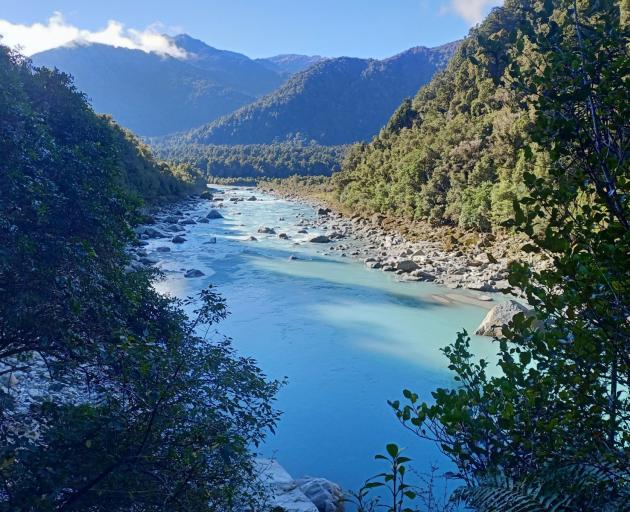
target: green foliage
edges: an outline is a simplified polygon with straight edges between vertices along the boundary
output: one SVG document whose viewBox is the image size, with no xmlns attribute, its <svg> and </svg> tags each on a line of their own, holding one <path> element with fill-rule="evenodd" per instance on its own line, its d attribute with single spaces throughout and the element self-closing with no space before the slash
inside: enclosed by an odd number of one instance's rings
<svg viewBox="0 0 630 512">
<path fill-rule="evenodd" d="M 494 187 L 491 182 L 484 182 L 479 187 L 463 190 L 461 198 L 461 210 L 459 216 L 459 226 L 465 229 L 474 229 L 480 231 L 490 231 L 492 227 L 491 218 L 492 194 Z"/>
<path fill-rule="evenodd" d="M 324 145 L 341 145 L 369 139 L 377 133 L 403 99 L 416 93 L 419 87 L 429 81 L 436 71 L 443 68 L 457 46 L 453 43 L 433 49 L 414 48 L 394 57 L 380 61 L 347 57 L 323 60 L 293 76 L 278 90 L 235 112 L 206 125 L 174 138 L 175 143 L 220 144 L 272 144 L 296 137 Z"/>
<path fill-rule="evenodd" d="M 154 147 L 158 155 L 163 158 L 193 167 L 209 179 L 234 177 L 245 178 L 284 178 L 294 175 L 310 176 L 315 175 L 329 175 L 340 168 L 340 164 L 347 149 L 345 146 L 324 146 L 306 143 L 299 138 L 284 142 L 266 145 L 222 146 L 183 143 L 155 141 Z"/>
<path fill-rule="evenodd" d="M 424 512 L 451 512 L 455 510 L 455 502 L 442 503 L 435 491 L 435 474 L 436 468 L 432 468 L 432 473 L 425 478 L 417 485 L 409 485 L 408 470 L 411 459 L 403 455 L 403 451 L 395 444 L 387 444 L 386 449 L 387 455 L 376 454 L 375 458 L 384 462 L 388 470 L 367 480 L 358 492 L 351 492 L 346 500 L 354 506 L 358 512 L 373 512 L 377 510 L 385 510 L 389 512 L 420 512 L 418 508 L 411 508 L 411 504 L 418 501 L 422 503 Z"/>
<path fill-rule="evenodd" d="M 43 69 L 35 71 L 24 58 L 0 46 L 0 318 L 0 511 L 228 510 L 258 497 L 250 452 L 274 426 L 278 416 L 272 405 L 278 383 L 267 381 L 253 361 L 236 356 L 227 339 L 206 339 L 197 334 L 227 315 L 223 300 L 211 289 L 195 299 L 196 317 L 189 320 L 182 309 L 185 304 L 157 294 L 152 284 L 157 277 L 152 271 L 129 272 L 127 247 L 136 241 L 131 226 L 139 216 L 138 206 L 143 198 L 149 201 L 191 192 L 190 185 L 176 181 L 169 167 L 154 161 L 133 137 L 91 110 L 83 95 L 77 92 L 67 75 Z"/>
<path fill-rule="evenodd" d="M 521 149 L 528 142 L 529 112 L 522 102 L 522 94 L 516 92 L 503 80 L 507 75 L 505 56 L 513 45 L 511 34 L 519 17 L 513 1 L 508 3 L 505 9 L 497 9 L 462 43 L 445 70 L 419 91 L 411 103 L 405 101 L 388 124 L 370 144 L 354 146 L 341 171 L 333 177 L 340 200 L 353 209 L 366 212 L 377 212 L 413 219 L 428 219 L 435 223 L 456 225 L 485 230 L 496 227 L 511 214 L 511 201 L 505 202 L 506 195 L 518 198 L 522 196 L 522 172 L 532 165 L 522 159 Z M 488 42 L 492 42 L 492 52 L 485 52 L 483 48 Z"/>
<path fill-rule="evenodd" d="M 519 153 L 524 190 L 513 200 L 513 217 L 506 225 L 530 238 L 525 250 L 537 253 L 549 263 L 542 271 L 517 262 L 510 268 L 510 284 L 525 295 L 536 314 L 530 318 L 520 314 L 502 328 L 504 337 L 498 344 L 498 375 L 488 373 L 488 361 L 475 359 L 465 332 L 445 351 L 456 386 L 434 390 L 431 403 L 409 390 L 404 391 L 405 402 L 390 402 L 400 423 L 420 437 L 434 441 L 452 461 L 466 486 L 455 495 L 477 510 L 626 510 L 628 505 L 630 454 L 630 213 L 630 168 L 626 154 L 630 138 L 630 87 L 629 27 L 621 21 L 620 2 L 612 0 L 590 1 L 507 1 L 504 8 L 495 11 L 477 32 L 479 43 L 472 64 L 491 73 L 499 88 L 507 83 L 529 113 L 528 141 Z M 475 211 L 488 206 L 472 190 L 467 199 Z M 475 171 L 484 176 L 483 155 L 475 163 Z M 466 199 L 459 215 L 466 211 Z"/>
<path fill-rule="evenodd" d="M 484 477 L 479 484 L 460 488 L 453 493 L 452 500 L 456 502 L 464 502 L 479 512 L 570 512 L 576 510 L 595 510 L 615 512 L 626 510 L 630 507 L 630 486 L 620 487 L 615 482 L 619 479 L 627 479 L 630 475 L 617 473 L 615 469 L 607 466 L 595 467 L 583 465 L 575 465 L 551 470 L 541 475 L 529 475 L 518 481 L 508 478 L 501 474 Z M 583 491 L 597 489 L 595 493 Z"/>
<path fill-rule="evenodd" d="M 142 199 L 146 203 L 153 204 L 176 199 L 188 193 L 198 192 L 204 188 L 206 180 L 202 178 L 202 173 L 185 163 L 175 164 L 171 162 L 159 161 L 155 159 L 150 148 L 146 145 L 132 133 L 116 124 L 113 120 L 109 119 L 109 123 L 114 140 L 115 150 L 119 154 L 121 186 L 130 194 Z"/>
</svg>

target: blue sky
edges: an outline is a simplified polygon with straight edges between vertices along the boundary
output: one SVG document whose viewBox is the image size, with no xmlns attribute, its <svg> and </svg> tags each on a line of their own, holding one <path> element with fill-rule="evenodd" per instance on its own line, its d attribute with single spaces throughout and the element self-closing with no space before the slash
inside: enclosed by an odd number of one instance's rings
<svg viewBox="0 0 630 512">
<path fill-rule="evenodd" d="M 4 35 L 3 42 L 12 46 L 19 44 L 27 54 L 61 44 L 71 38 L 76 38 L 168 53 L 155 38 L 156 34 L 185 32 L 216 47 L 241 52 L 253 57 L 261 57 L 284 53 L 318 54 L 328 56 L 386 57 L 417 45 L 434 46 L 464 37 L 471 26 L 480 20 L 498 0 L 179 0 L 175 1 L 139 0 L 0 0 L 0 34 Z"/>
</svg>

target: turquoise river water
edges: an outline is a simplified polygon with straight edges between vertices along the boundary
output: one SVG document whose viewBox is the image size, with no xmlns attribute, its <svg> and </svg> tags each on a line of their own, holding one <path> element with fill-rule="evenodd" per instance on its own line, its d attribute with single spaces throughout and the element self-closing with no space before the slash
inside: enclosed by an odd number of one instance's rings
<svg viewBox="0 0 630 512">
<path fill-rule="evenodd" d="M 399 282 L 393 274 L 367 269 L 361 262 L 322 254 L 323 247 L 308 243 L 298 232 L 297 215 L 314 216 L 315 212 L 307 205 L 280 199 L 255 191 L 258 201 L 228 202 L 220 210 L 225 218 L 187 227 L 186 243 L 179 245 L 153 239 L 147 248 L 150 256 L 158 257 L 167 277 L 157 285 L 159 290 L 181 297 L 192 296 L 211 283 L 227 299 L 231 315 L 216 328 L 232 339 L 240 354 L 253 357 L 270 378 L 288 378 L 288 383 L 279 393 L 277 407 L 284 412 L 276 433 L 260 450 L 267 456 L 274 456 L 294 476 L 323 476 L 349 489 L 357 489 L 365 479 L 384 469 L 373 457 L 390 441 L 405 447 L 416 471 L 427 472 L 433 463 L 445 471 L 451 468 L 433 444 L 419 439 L 401 428 L 386 401 L 402 397 L 402 390 L 408 387 L 429 400 L 431 390 L 452 383 L 441 348 L 454 340 L 459 330 L 474 331 L 487 310 L 468 304 L 442 304 L 431 296 L 451 292 L 433 284 Z M 476 355 L 492 358 L 497 349 L 489 338 L 472 338 Z M 288 234 L 291 240 L 255 233 L 262 224 Z M 228 196 L 251 197 L 252 190 L 226 188 Z M 190 279 L 183 277 L 183 269 L 200 269 L 206 276 Z M 196 214 L 203 215 L 211 208 L 209 201 L 198 204 Z M 171 253 L 152 252 L 159 245 L 170 245 Z M 246 240 L 253 234 L 259 241 Z M 214 236 L 217 243 L 206 243 Z M 292 254 L 300 259 L 288 260 Z"/>
</svg>

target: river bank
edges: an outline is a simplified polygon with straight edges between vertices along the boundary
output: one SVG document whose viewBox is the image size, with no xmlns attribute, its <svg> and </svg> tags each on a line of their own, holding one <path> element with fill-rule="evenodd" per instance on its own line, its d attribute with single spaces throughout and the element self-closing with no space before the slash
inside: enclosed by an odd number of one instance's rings
<svg viewBox="0 0 630 512">
<path fill-rule="evenodd" d="M 355 243 L 353 235 L 330 244 L 309 242 L 317 236 L 329 236 L 332 230 L 315 227 L 321 220 L 316 209 L 301 202 L 289 201 L 253 189 L 221 187 L 205 199 L 191 198 L 151 213 L 150 224 L 138 227 L 139 243 L 133 249 L 132 267 L 156 266 L 165 277 L 155 285 L 158 291 L 180 298 L 195 297 L 210 284 L 226 299 L 231 315 L 217 327 L 221 334 L 232 338 L 239 353 L 254 358 L 270 378 L 288 379 L 288 384 L 278 395 L 278 408 L 285 413 L 275 435 L 264 444 L 262 456 L 279 460 L 291 475 L 322 475 L 346 489 L 358 489 L 365 479 L 383 470 L 374 458 L 388 441 L 408 447 L 408 455 L 417 461 L 415 469 L 427 473 L 433 464 L 449 468 L 435 445 L 418 440 L 400 428 L 386 403 L 410 388 L 427 398 L 436 387 L 448 386 L 451 380 L 441 348 L 452 342 L 460 329 L 473 333 L 494 303 L 477 300 L 478 292 L 449 289 L 431 282 L 409 282 L 402 275 L 367 268 L 361 260 L 329 247 Z M 476 355 L 492 362 L 497 349 L 488 337 L 472 336 L 471 345 Z M 194 304 L 185 311 L 193 315 Z"/>
<path fill-rule="evenodd" d="M 367 217 L 360 214 L 347 212 L 334 202 L 324 199 L 325 194 L 312 194 L 279 188 L 264 182 L 260 187 L 264 192 L 273 194 L 286 200 L 305 203 L 317 211 L 319 215 L 314 219 L 301 221 L 300 225 L 307 229 L 327 233 L 328 252 L 362 260 L 367 267 L 398 274 L 401 280 L 433 282 L 451 289 L 464 289 L 479 293 L 477 299 L 489 300 L 485 293 L 509 291 L 508 268 L 513 260 L 527 261 L 539 267 L 541 263 L 519 250 L 525 241 L 515 236 L 501 235 L 497 236 L 487 233 L 466 233 L 450 228 L 434 227 L 421 223 L 409 224 L 377 213 Z"/>
</svg>

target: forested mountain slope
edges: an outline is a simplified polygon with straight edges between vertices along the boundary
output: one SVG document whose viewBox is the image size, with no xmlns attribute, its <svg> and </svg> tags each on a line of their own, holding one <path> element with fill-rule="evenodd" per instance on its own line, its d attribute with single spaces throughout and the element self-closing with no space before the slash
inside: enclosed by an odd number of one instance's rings
<svg viewBox="0 0 630 512">
<path fill-rule="evenodd" d="M 178 179 L 178 174 L 194 184 L 195 177 L 156 162 L 136 140 L 106 117 L 96 115 L 65 74 L 33 69 L 26 59 L 0 45 L 0 460 L 0 511 L 87 510 L 226 510 L 247 498 L 247 509 L 259 510 L 243 487 L 251 474 L 250 446 L 257 445 L 277 418 L 270 402 L 278 386 L 267 381 L 251 360 L 237 358 L 226 339 L 210 340 L 195 336 L 195 327 L 225 318 L 225 304 L 217 294 L 207 291 L 199 300 L 199 319 L 189 320 L 178 301 L 161 295 L 153 288 L 156 271 L 132 266 L 129 245 L 140 243 L 132 228 L 141 216 L 140 204 L 190 193 L 194 188 Z"/>
<path fill-rule="evenodd" d="M 278 90 L 231 114 L 199 128 L 173 138 L 174 142 L 210 144 L 267 144 L 296 137 L 326 145 L 345 144 L 368 139 L 374 136 L 405 97 L 415 94 L 420 86 L 428 82 L 436 71 L 444 68 L 458 44 L 453 43 L 432 49 L 417 47 L 382 61 L 351 58 L 338 58 L 324 60 L 293 76 Z"/>
<path fill-rule="evenodd" d="M 348 146 L 325 146 L 313 144 L 305 144 L 301 141 L 292 140 L 271 144 L 233 145 L 178 144 L 163 144 L 152 147 L 159 156 L 182 165 L 193 167 L 210 179 L 213 177 L 284 178 L 295 175 L 306 176 L 329 176 L 334 172 L 339 170 Z"/>
<path fill-rule="evenodd" d="M 458 224 L 463 227 L 487 229 L 511 215 L 513 199 L 518 198 L 522 187 L 522 174 L 526 165 L 521 151 L 526 140 L 529 117 L 527 108 L 511 90 L 504 73 L 511 54 L 516 51 L 514 35 L 518 18 L 518 1 L 507 0 L 505 7 L 496 10 L 464 41 L 445 71 L 439 74 L 410 101 L 406 101 L 400 106 L 387 125 L 371 143 L 353 147 L 341 172 L 334 179 L 342 202 L 359 210 L 383 212 L 411 218 L 428 218 L 435 222 Z M 524 48 L 520 58 L 535 57 L 530 48 Z M 482 44 L 493 48 L 491 53 L 482 51 Z"/>
<path fill-rule="evenodd" d="M 172 38 L 176 45 L 186 52 L 187 58 L 177 58 L 99 44 L 75 44 L 57 48 L 33 55 L 32 60 L 35 65 L 59 69 L 72 75 L 78 88 L 87 94 L 97 112 L 110 114 L 125 127 L 145 136 L 160 135 L 193 128 L 230 112 L 279 87 L 286 78 L 241 54 L 218 50 L 184 34 Z"/>
</svg>

